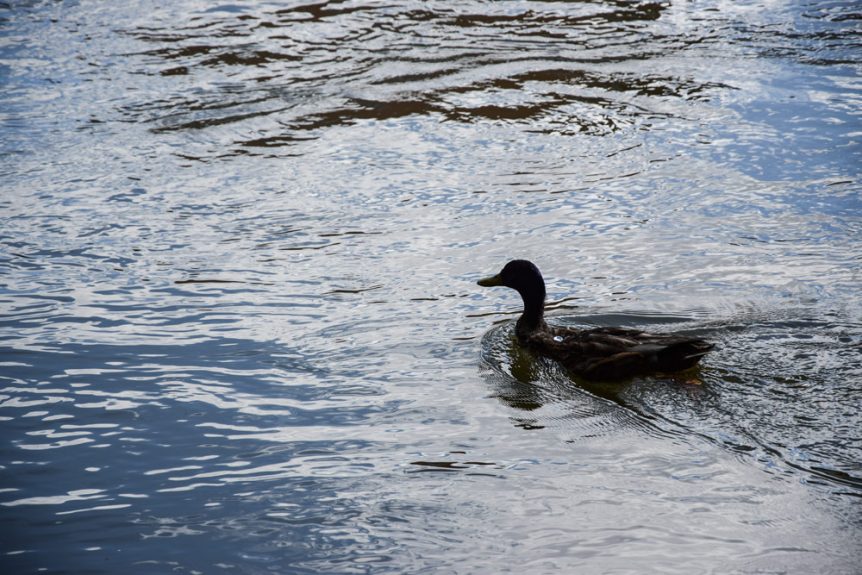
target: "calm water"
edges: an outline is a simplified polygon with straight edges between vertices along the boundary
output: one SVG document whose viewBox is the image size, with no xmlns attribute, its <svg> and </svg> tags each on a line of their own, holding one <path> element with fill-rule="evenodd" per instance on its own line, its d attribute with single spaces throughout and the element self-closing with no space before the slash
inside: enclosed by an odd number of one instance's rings
<svg viewBox="0 0 862 575">
<path fill-rule="evenodd" d="M 0 4 L 0 323 L 0 565 L 4 573 L 858 573 L 862 565 L 862 95 L 862 12 L 853 1 L 667 2 L 238 2 L 10 2 Z M 613 385 L 577 384 L 552 363 L 530 357 L 511 345 L 517 295 L 474 285 L 514 256 L 534 259 L 545 272 L 555 322 L 577 325 L 619 324 L 695 332 L 718 343 L 694 382 L 653 378 Z"/>
</svg>

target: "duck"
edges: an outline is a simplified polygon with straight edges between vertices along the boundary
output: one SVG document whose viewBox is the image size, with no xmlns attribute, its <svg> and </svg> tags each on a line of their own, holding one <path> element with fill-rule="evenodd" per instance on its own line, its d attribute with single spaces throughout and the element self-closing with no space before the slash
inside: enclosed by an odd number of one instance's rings
<svg viewBox="0 0 862 575">
<path fill-rule="evenodd" d="M 485 287 L 504 286 L 518 291 L 523 301 L 523 311 L 515 324 L 515 336 L 520 345 L 538 354 L 557 361 L 576 377 L 596 381 L 612 381 L 664 373 L 670 374 L 691 369 L 713 348 L 713 344 L 703 339 L 673 333 L 651 333 L 635 329 L 616 327 L 601 327 L 586 329 L 549 325 L 544 318 L 546 292 L 544 279 L 537 266 L 528 260 L 517 259 L 508 262 L 499 273 L 479 280 L 478 285 Z"/>
</svg>

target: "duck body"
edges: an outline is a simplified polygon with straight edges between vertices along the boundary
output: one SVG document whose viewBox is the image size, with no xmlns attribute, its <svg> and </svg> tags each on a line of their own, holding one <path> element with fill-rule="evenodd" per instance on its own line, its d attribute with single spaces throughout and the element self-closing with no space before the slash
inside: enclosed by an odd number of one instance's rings
<svg viewBox="0 0 862 575">
<path fill-rule="evenodd" d="M 671 373 L 685 370 L 694 366 L 713 348 L 712 344 L 702 339 L 672 334 L 658 334 L 632 329 L 613 327 L 592 328 L 583 330 L 546 324 L 544 317 L 545 283 L 537 267 L 527 260 L 513 260 L 508 263 L 499 274 L 478 281 L 481 286 L 506 286 L 518 291 L 524 303 L 524 310 L 516 324 L 515 333 L 520 345 L 558 361 L 576 376 L 592 380 L 616 380 L 654 373 Z"/>
</svg>

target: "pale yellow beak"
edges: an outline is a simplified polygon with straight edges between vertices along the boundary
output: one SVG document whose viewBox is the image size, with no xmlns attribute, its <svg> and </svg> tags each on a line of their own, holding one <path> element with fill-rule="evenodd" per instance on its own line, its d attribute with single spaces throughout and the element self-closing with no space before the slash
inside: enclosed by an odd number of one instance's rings
<svg viewBox="0 0 862 575">
<path fill-rule="evenodd" d="M 491 287 L 498 286 L 502 285 L 502 280 L 499 273 L 495 275 L 482 279 L 477 282 L 479 286 L 487 287 Z"/>
</svg>

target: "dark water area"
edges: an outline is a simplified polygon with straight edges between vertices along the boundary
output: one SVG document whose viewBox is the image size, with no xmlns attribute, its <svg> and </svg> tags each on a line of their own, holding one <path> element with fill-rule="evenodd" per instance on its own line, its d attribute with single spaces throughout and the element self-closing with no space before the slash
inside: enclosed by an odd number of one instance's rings
<svg viewBox="0 0 862 575">
<path fill-rule="evenodd" d="M 0 2 L 0 567 L 3 573 L 858 573 L 862 567 L 862 92 L 862 13 L 857 2 L 783 1 L 597 2 L 240 2 Z M 546 274 L 551 322 L 572 325 L 620 325 L 690 332 L 717 343 L 696 374 L 606 384 L 582 382 L 513 345 L 512 328 L 521 303 L 513 291 L 481 289 L 474 283 L 516 257 L 534 260 Z"/>
</svg>

